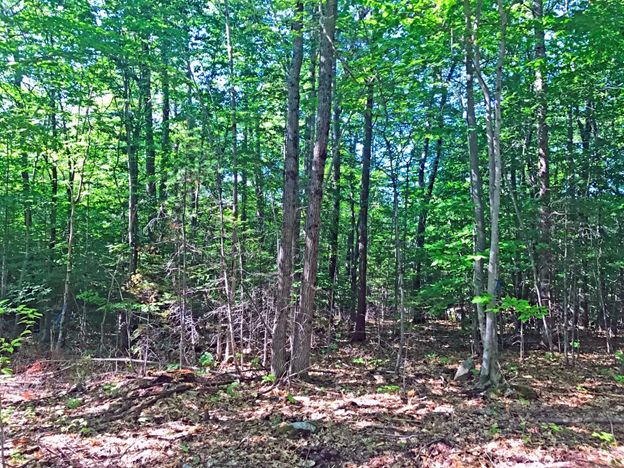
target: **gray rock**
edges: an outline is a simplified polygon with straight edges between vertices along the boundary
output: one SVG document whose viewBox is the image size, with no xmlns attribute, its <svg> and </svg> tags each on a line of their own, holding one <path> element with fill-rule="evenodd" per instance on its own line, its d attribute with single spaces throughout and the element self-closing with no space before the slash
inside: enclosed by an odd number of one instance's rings
<svg viewBox="0 0 624 468">
<path fill-rule="evenodd" d="M 277 428 L 277 432 L 292 435 L 308 432 L 313 433 L 318 430 L 318 421 L 297 421 L 299 422 L 285 423 L 280 424 Z"/>
<path fill-rule="evenodd" d="M 475 368 L 475 364 L 469 356 L 459 367 L 454 377 L 454 381 L 467 381 L 471 376 L 471 371 Z"/>
</svg>

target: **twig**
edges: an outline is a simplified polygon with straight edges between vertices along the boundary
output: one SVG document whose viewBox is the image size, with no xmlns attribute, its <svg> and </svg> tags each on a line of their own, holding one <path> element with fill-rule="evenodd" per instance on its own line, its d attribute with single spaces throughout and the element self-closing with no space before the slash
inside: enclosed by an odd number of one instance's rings
<svg viewBox="0 0 624 468">
<path fill-rule="evenodd" d="M 128 362 L 132 363 L 149 364 L 160 364 L 159 362 L 155 361 L 145 361 L 140 359 L 122 358 L 91 358 L 92 361 L 101 362 Z"/>
</svg>

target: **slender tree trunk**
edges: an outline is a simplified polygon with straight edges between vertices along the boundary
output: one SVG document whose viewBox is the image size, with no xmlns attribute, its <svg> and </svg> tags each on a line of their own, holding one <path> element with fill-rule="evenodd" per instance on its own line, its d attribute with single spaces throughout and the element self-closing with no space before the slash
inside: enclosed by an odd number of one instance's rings
<svg viewBox="0 0 624 468">
<path fill-rule="evenodd" d="M 318 63 L 318 54 L 316 50 L 312 50 L 309 71 L 310 74 L 309 81 L 311 88 L 307 101 L 312 103 L 305 121 L 304 134 L 304 177 L 299 182 L 302 196 L 297 209 L 294 240 L 294 249 L 293 253 L 296 269 L 299 268 L 303 259 L 303 254 L 301 250 L 301 230 L 303 211 L 308 198 L 309 187 L 308 187 L 314 150 L 314 144 L 316 132 L 316 113 L 317 109 L 314 105 L 317 99 L 317 90 L 316 75 Z M 301 276 L 300 271 L 294 275 L 296 281 L 301 281 Z"/>
<path fill-rule="evenodd" d="M 170 115 L 171 111 L 170 98 L 170 83 L 168 65 L 169 65 L 168 54 L 168 48 L 163 45 L 162 58 L 163 66 L 161 75 L 162 91 L 162 117 L 161 140 L 160 184 L 159 191 L 159 198 L 161 202 L 166 199 L 167 187 L 167 181 L 169 166 L 169 159 L 171 151 L 170 130 Z"/>
<path fill-rule="evenodd" d="M 154 142 L 153 110 L 151 90 L 151 70 L 148 62 L 149 58 L 149 44 L 145 41 L 142 46 L 143 54 L 143 62 L 141 66 L 141 90 L 143 109 L 145 145 L 146 147 L 145 151 L 146 157 L 145 161 L 146 179 L 146 193 L 150 219 L 156 215 L 156 172 L 155 168 L 156 150 Z"/>
<path fill-rule="evenodd" d="M 229 286 L 227 290 L 230 317 L 228 326 L 230 335 L 230 353 L 236 366 L 238 366 L 236 359 L 236 349 L 232 317 L 231 317 L 234 306 L 236 294 L 236 274 L 238 258 L 238 180 L 237 153 L 237 124 L 236 101 L 236 94 L 233 82 L 234 78 L 233 49 L 231 37 L 231 31 L 229 7 L 228 1 L 225 0 L 224 4 L 225 8 L 225 19 L 228 60 L 229 84 L 230 106 L 232 163 L 233 181 L 232 200 L 233 208 L 232 212 L 233 222 L 232 229 L 230 275 L 229 276 Z"/>
<path fill-rule="evenodd" d="M 357 296 L 357 246 L 355 245 L 357 233 L 357 228 L 355 208 L 355 190 L 353 176 L 349 171 L 349 183 L 350 189 L 349 198 L 350 218 L 349 233 L 347 239 L 347 251 L 346 264 L 350 285 L 349 310 L 350 318 L 353 323 L 355 322 L 355 315 Z M 351 154 L 355 154 L 356 141 L 355 136 Z"/>
<path fill-rule="evenodd" d="M 24 290 L 23 286 L 27 274 L 31 248 L 32 209 L 32 184 L 34 181 L 37 164 L 37 159 L 33 166 L 32 179 L 28 169 L 28 155 L 24 152 L 21 159 L 22 171 L 21 169 L 22 183 L 22 197 L 24 221 L 24 246 L 22 262 L 17 286 L 18 296 L 17 301 L 21 304 L 23 300 L 23 296 Z M 15 314 L 13 324 L 12 337 L 17 338 L 19 334 L 19 330 L 20 320 L 18 314 Z"/>
<path fill-rule="evenodd" d="M 483 295 L 483 274 L 485 246 L 486 245 L 484 205 L 483 198 L 483 186 L 479 162 L 478 141 L 474 93 L 474 53 L 475 33 L 470 4 L 470 0 L 464 0 L 464 13 L 466 21 L 466 58 L 465 62 L 466 76 L 466 118 L 468 130 L 468 146 L 469 152 L 471 199 L 474 207 L 475 219 L 475 241 L 474 252 L 475 256 L 473 282 L 474 296 L 479 297 Z M 485 325 L 485 310 L 483 304 L 477 302 L 476 307 L 481 340 L 485 339 L 486 330 Z"/>
<path fill-rule="evenodd" d="M 419 187 L 423 192 L 423 207 L 419 213 L 416 237 L 417 259 L 415 282 L 416 289 L 420 291 L 421 283 L 421 277 L 422 263 L 424 259 L 425 232 L 426 228 L 428 211 L 431 200 L 440 160 L 442 152 L 442 138 L 438 137 L 436 144 L 436 151 L 434 159 L 431 165 L 430 173 L 427 187 L 425 192 L 424 181 L 424 169 L 426 158 L 425 151 L 423 151 L 419 167 Z M 440 105 L 440 112 L 437 119 L 437 127 L 440 132 L 444 127 L 444 111 L 446 104 L 448 94 L 447 85 L 451 79 L 455 68 L 455 64 L 453 64 L 446 79 L 446 83 L 442 89 Z M 429 138 L 427 138 L 426 144 L 428 152 Z"/>
<path fill-rule="evenodd" d="M 223 184 L 220 163 L 217 169 L 217 188 L 219 209 L 220 249 L 220 267 L 223 278 L 227 307 L 226 349 L 224 362 L 227 362 L 231 356 L 236 364 L 236 351 L 235 347 L 233 310 L 234 306 L 234 293 L 232 289 L 231 281 L 225 246 L 226 235 L 225 230 L 225 221 L 223 191 Z M 220 355 L 221 344 L 218 341 L 217 348 L 217 354 Z M 220 338 L 221 323 L 219 321 L 219 330 L 218 337 Z"/>
<path fill-rule="evenodd" d="M 306 374 L 309 366 L 311 349 L 313 312 L 318 264 L 318 257 L 320 226 L 320 217 L 322 205 L 323 189 L 323 182 L 331 117 L 332 75 L 334 55 L 333 48 L 337 11 L 337 0 L 326 0 L 323 22 L 323 30 L 321 34 L 319 84 L 318 89 L 319 99 L 317 117 L 317 133 L 308 192 L 308 208 L 306 218 L 306 249 L 301 290 L 300 306 L 295 318 L 295 323 L 293 347 L 293 357 L 291 363 L 291 371 L 295 374 Z"/>
<path fill-rule="evenodd" d="M 256 123 L 255 137 L 256 145 L 255 151 L 256 163 L 254 167 L 254 183 L 256 198 L 256 208 L 257 228 L 260 245 L 263 249 L 265 241 L 265 213 L 266 209 L 265 205 L 264 184 L 264 178 L 262 174 L 261 142 L 260 135 L 260 123 L 258 119 Z"/>
<path fill-rule="evenodd" d="M 492 117 L 492 96 L 482 77 L 479 63 L 478 54 L 475 63 L 475 68 L 486 102 L 489 144 L 490 190 L 490 214 L 491 220 L 487 291 L 490 298 L 489 309 L 486 313 L 486 331 L 483 346 L 483 356 L 481 370 L 481 385 L 497 385 L 501 377 L 497 367 L 498 351 L 498 343 L 496 325 L 496 315 L 493 310 L 497 304 L 496 295 L 500 285 L 499 276 L 499 235 L 500 197 L 502 174 L 502 168 L 500 139 L 502 120 L 501 102 L 502 98 L 502 72 L 505 56 L 507 19 L 502 0 L 498 0 L 498 7 L 501 24 L 501 30 L 496 74 L 494 98 L 494 113 Z"/>
<path fill-rule="evenodd" d="M 24 223 L 25 232 L 24 241 L 24 248 L 23 259 L 18 284 L 18 290 L 20 297 L 20 301 L 23 292 L 22 288 L 28 267 L 28 263 L 30 255 L 30 242 L 32 222 L 32 200 L 31 179 L 28 168 L 28 157 L 27 153 L 22 153 L 21 163 L 22 167 L 21 173 L 22 179 L 22 188 Z M 18 321 L 17 316 L 15 322 L 17 326 Z"/>
<path fill-rule="evenodd" d="M 2 254 L 2 259 L 0 283 L 0 300 L 5 299 L 8 285 L 8 265 L 9 235 L 10 208 L 9 199 L 10 166 L 11 153 L 9 142 L 7 145 L 7 155 L 5 159 L 6 169 L 5 167 L 4 182 L 4 218 L 3 241 L 2 245 L 3 249 Z M 2 331 L 2 317 L 0 317 L 0 331 Z"/>
<path fill-rule="evenodd" d="M 73 254 L 75 227 L 75 218 L 76 206 L 81 199 L 84 179 L 84 170 L 87 159 L 89 155 L 91 143 L 91 132 L 92 128 L 90 122 L 88 122 L 87 140 L 85 152 L 80 167 L 78 187 L 76 190 L 73 177 L 70 178 L 70 182 L 68 186 L 68 192 L 70 204 L 70 208 L 68 224 L 68 241 L 66 267 L 64 284 L 63 301 L 60 317 L 58 319 L 58 335 L 55 349 L 58 350 L 62 347 L 65 331 L 64 326 L 66 319 L 68 304 L 70 297 L 71 283 L 73 268 Z"/>
<path fill-rule="evenodd" d="M 533 13 L 535 21 L 535 58 L 536 62 L 535 77 L 535 87 L 537 103 L 538 149 L 538 172 L 539 190 L 538 194 L 540 239 L 538 251 L 539 267 L 540 293 L 543 305 L 550 313 L 551 305 L 551 284 L 550 271 L 551 267 L 550 230 L 550 203 L 549 158 L 549 135 L 547 121 L 547 101 L 546 97 L 547 83 L 545 36 L 543 22 L 543 0 L 533 0 Z M 548 322 L 544 321 L 545 331 L 551 353 L 553 350 L 552 335 L 546 327 Z"/>
<path fill-rule="evenodd" d="M 332 165 L 333 169 L 332 180 L 332 212 L 330 228 L 329 278 L 331 283 L 329 306 L 331 318 L 333 311 L 335 299 L 335 289 L 338 273 L 338 246 L 341 198 L 341 188 L 340 184 L 341 170 L 340 137 L 340 125 L 341 111 L 337 94 L 337 86 L 336 63 L 334 63 L 334 101 L 333 114 L 332 137 Z"/>
<path fill-rule="evenodd" d="M 399 194 L 399 173 L 398 160 L 395 165 L 392 156 L 390 158 L 391 164 L 393 196 L 393 213 L 394 233 L 395 255 L 395 272 L 396 276 L 395 291 L 395 300 L 400 319 L 399 318 L 400 339 L 395 370 L 399 371 L 401 367 L 405 342 L 405 318 L 403 284 L 403 274 L 402 253 L 399 212 L 400 205 Z M 390 146 L 386 139 L 388 147 Z"/>
<path fill-rule="evenodd" d="M 138 160 L 137 147 L 138 133 L 140 126 L 134 119 L 131 114 L 130 107 L 130 78 L 126 72 L 124 76 L 124 89 L 125 107 L 124 114 L 126 138 L 126 147 L 128 171 L 128 182 L 129 186 L 128 205 L 128 243 L 130 250 L 128 269 L 128 273 L 130 277 L 135 273 L 138 265 Z"/>
<path fill-rule="evenodd" d="M 288 99 L 286 152 L 284 166 L 283 212 L 282 231 L 277 260 L 278 268 L 278 284 L 275 321 L 273 329 L 271 372 L 275 377 L 282 377 L 288 370 L 286 343 L 289 317 L 293 259 L 292 251 L 293 247 L 293 238 L 298 200 L 299 146 L 299 132 L 300 76 L 303 57 L 303 41 L 301 19 L 303 12 L 303 2 L 297 2 L 296 17 L 292 24 L 293 38 L 293 52 L 288 79 Z"/>
<path fill-rule="evenodd" d="M 374 88 L 371 80 L 367 85 L 367 98 L 366 107 L 364 113 L 364 138 L 362 154 L 362 179 L 360 203 L 359 230 L 358 252 L 359 262 L 358 294 L 357 301 L 357 307 L 355 329 L 352 340 L 356 342 L 366 341 L 365 326 L 366 317 L 367 277 L 368 239 L 368 221 L 370 178 L 370 168 L 372 145 L 373 115 L 373 98 Z"/>
<path fill-rule="evenodd" d="M 566 366 L 569 365 L 569 352 L 568 329 L 568 318 L 569 298 L 571 294 L 569 290 L 569 269 L 568 224 L 568 211 L 566 206 L 564 218 L 564 237 L 563 241 L 564 245 L 564 249 L 563 262 L 564 260 L 563 282 L 563 340 L 564 358 Z"/>
</svg>

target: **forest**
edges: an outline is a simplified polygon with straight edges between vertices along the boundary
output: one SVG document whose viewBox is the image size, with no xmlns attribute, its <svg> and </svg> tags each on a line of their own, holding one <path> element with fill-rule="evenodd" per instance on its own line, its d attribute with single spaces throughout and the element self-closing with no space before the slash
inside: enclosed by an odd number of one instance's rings
<svg viewBox="0 0 624 468">
<path fill-rule="evenodd" d="M 0 441 L 2 467 L 532 467 L 596 467 L 624 465 L 624 347 L 618 339 L 624 311 L 624 2 L 611 0 L 0 0 Z"/>
</svg>

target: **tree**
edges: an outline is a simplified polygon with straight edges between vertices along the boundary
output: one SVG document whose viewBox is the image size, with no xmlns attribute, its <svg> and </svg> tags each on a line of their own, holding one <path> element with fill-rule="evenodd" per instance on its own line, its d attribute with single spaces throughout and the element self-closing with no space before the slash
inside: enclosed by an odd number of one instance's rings
<svg viewBox="0 0 624 468">
<path fill-rule="evenodd" d="M 475 231 L 473 288 L 475 297 L 480 297 L 483 293 L 483 262 L 485 251 L 486 238 L 485 229 L 485 210 L 483 200 L 483 183 L 479 163 L 478 132 L 476 124 L 474 89 L 474 51 L 476 35 L 476 27 L 473 21 L 470 4 L 470 0 L 464 0 L 464 13 L 466 25 L 465 34 L 466 52 L 465 59 L 466 81 L 466 121 L 468 129 L 468 146 L 470 170 L 470 183 L 471 199 L 474 207 Z M 477 302 L 477 316 L 481 338 L 484 341 L 486 332 L 484 307 L 482 302 Z"/>
<path fill-rule="evenodd" d="M 288 370 L 286 346 L 288 315 L 288 311 L 291 305 L 290 293 L 291 294 L 293 258 L 293 239 L 298 201 L 299 143 L 299 111 L 300 91 L 299 86 L 301 69 L 303 58 L 303 42 L 301 18 L 304 4 L 297 1 L 295 17 L 292 24 L 293 38 L 293 51 L 287 84 L 288 88 L 288 98 L 286 148 L 284 164 L 284 175 L 282 232 L 277 260 L 278 270 L 278 284 L 275 320 L 273 330 L 271 372 L 277 377 L 281 377 Z"/>
<path fill-rule="evenodd" d="M 490 225 L 490 245 L 488 265 L 488 280 L 487 284 L 488 302 L 488 308 L 485 312 L 485 335 L 483 339 L 483 356 L 481 370 L 481 384 L 485 386 L 498 384 L 500 377 L 498 369 L 498 341 L 495 311 L 497 301 L 496 296 L 500 281 L 499 251 L 500 247 L 500 229 L 499 225 L 500 211 L 502 174 L 501 147 L 501 136 L 502 114 L 501 106 L 502 92 L 502 74 L 505 57 L 507 20 L 504 5 L 504 0 L 498 0 L 498 9 L 501 25 L 498 56 L 495 72 L 495 88 L 493 96 L 485 80 L 481 68 L 479 47 L 475 52 L 475 71 L 484 96 L 486 108 L 486 122 L 488 145 L 489 177 Z M 477 7 L 475 29 L 478 29 L 481 12 L 479 3 Z"/>
<path fill-rule="evenodd" d="M 357 246 L 359 262 L 358 273 L 357 306 L 355 325 L 355 331 L 352 337 L 353 341 L 364 341 L 366 337 L 365 325 L 366 323 L 367 291 L 368 247 L 368 215 L 369 207 L 370 167 L 372 146 L 373 126 L 373 102 L 374 92 L 373 81 L 368 81 L 366 89 L 366 94 L 367 98 L 364 113 L 364 137 L 362 153 L 362 179 L 360 201 L 359 229 Z"/>
<path fill-rule="evenodd" d="M 551 306 L 550 255 L 550 195 L 549 144 L 547 117 L 547 102 L 546 98 L 547 82 L 547 76 L 545 36 L 543 21 L 543 0 L 533 0 L 533 14 L 535 21 L 535 90 L 537 103 L 537 123 L 538 145 L 539 214 L 540 236 L 538 255 L 540 259 L 539 266 L 539 277 L 540 281 L 538 293 L 538 301 L 550 311 Z M 546 321 L 544 321 L 544 332 L 551 351 L 553 350 L 553 340 Z"/>
<path fill-rule="evenodd" d="M 308 188 L 308 202 L 306 218 L 306 245 L 300 303 L 299 308 L 295 316 L 293 348 L 293 357 L 291 363 L 291 372 L 295 374 L 306 373 L 309 366 L 311 346 L 314 299 L 316 292 L 316 283 L 318 267 L 318 259 L 320 220 L 323 192 L 323 183 L 330 125 L 331 121 L 331 107 L 333 64 L 334 57 L 333 46 L 337 14 L 337 0 L 326 0 L 323 18 L 320 48 L 320 65 L 318 87 L 317 133 Z"/>
</svg>

